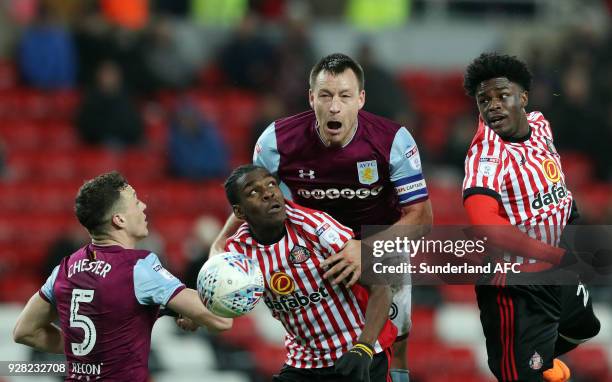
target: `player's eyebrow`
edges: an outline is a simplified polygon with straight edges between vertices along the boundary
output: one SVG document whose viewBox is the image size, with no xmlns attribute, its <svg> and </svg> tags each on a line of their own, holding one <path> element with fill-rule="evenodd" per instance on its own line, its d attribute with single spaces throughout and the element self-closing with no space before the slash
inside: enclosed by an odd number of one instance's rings
<svg viewBox="0 0 612 382">
<path fill-rule="evenodd" d="M 247 182 L 242 188 L 242 190 L 244 190 L 251 186 L 255 183 L 259 181 L 259 180 L 254 180 Z M 261 180 L 272 179 L 275 181 L 276 181 L 276 177 L 275 179 L 274 176 L 270 175 L 267 175 L 262 179 Z"/>
</svg>

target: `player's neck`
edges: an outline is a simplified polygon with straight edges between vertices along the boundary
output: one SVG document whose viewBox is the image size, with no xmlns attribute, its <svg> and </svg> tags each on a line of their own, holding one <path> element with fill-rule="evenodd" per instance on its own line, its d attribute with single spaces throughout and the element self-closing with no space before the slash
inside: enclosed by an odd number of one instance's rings
<svg viewBox="0 0 612 382">
<path fill-rule="evenodd" d="M 280 241 L 286 234 L 285 226 L 286 225 L 282 224 L 278 226 L 268 226 L 256 228 L 252 226 L 250 227 L 251 233 L 254 239 L 260 244 L 265 245 L 269 245 L 274 244 Z"/>
<path fill-rule="evenodd" d="M 136 240 L 130 239 L 126 237 L 124 238 L 107 236 L 105 237 L 92 237 L 92 244 L 99 246 L 119 246 L 125 249 L 134 249 L 136 244 Z"/>
<path fill-rule="evenodd" d="M 511 139 L 516 140 L 521 140 L 526 138 L 530 133 L 530 128 L 529 123 L 526 116 L 525 116 L 521 118 L 519 123 L 519 127 L 515 135 L 511 137 Z"/>
</svg>

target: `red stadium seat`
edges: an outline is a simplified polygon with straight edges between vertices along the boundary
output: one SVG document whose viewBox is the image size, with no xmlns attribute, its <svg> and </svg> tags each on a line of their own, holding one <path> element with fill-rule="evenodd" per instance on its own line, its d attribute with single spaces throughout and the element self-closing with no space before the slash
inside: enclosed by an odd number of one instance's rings
<svg viewBox="0 0 612 382">
<path fill-rule="evenodd" d="M 43 281 L 41 276 L 34 273 L 21 272 L 16 274 L 12 274 L 6 277 L 0 278 L 0 301 L 24 304 L 41 286 L 42 281 Z"/>
<path fill-rule="evenodd" d="M 68 150 L 75 150 L 80 144 L 79 140 L 74 126 L 67 122 L 56 121 L 58 122 L 47 122 L 39 131 L 41 142 L 45 149 L 52 147 L 55 149 Z"/>
<path fill-rule="evenodd" d="M 256 351 L 259 347 L 261 342 L 258 338 L 257 329 L 255 325 L 254 319 L 247 315 L 235 318 L 231 330 L 222 332 L 219 335 L 224 343 L 239 349 L 250 349 Z"/>
<path fill-rule="evenodd" d="M 18 77 L 17 70 L 15 65 L 12 61 L 6 60 L 0 60 L 0 90 L 10 89 L 15 87 L 18 82 Z"/>
<path fill-rule="evenodd" d="M 39 131 L 40 127 L 35 122 L 25 121 L 14 121 L 6 123 L 0 124 L 0 137 L 4 142 L 9 150 L 13 151 L 16 150 L 35 149 L 39 147 L 42 143 Z"/>
<path fill-rule="evenodd" d="M 430 373 L 436 375 L 431 375 L 425 378 L 423 382 L 447 382 L 451 381 L 464 382 L 493 382 L 497 380 L 495 378 L 481 375 L 474 372 L 469 373 L 465 373 L 457 372 L 453 371 L 454 364 L 448 362 L 449 368 L 447 369 L 438 369 L 434 372 Z"/>
<path fill-rule="evenodd" d="M 439 289 L 442 296 L 445 302 L 468 303 L 476 304 L 476 298 L 474 289 L 474 285 L 454 285 L 442 284 Z"/>
<path fill-rule="evenodd" d="M 119 169 L 122 173 L 130 182 L 135 181 L 142 181 L 153 180 L 163 178 L 166 173 L 166 156 L 148 150 L 130 149 L 121 154 Z"/>
<path fill-rule="evenodd" d="M 434 322 L 435 310 L 430 308 L 414 307 L 412 313 L 412 327 L 416 329 L 410 332 L 410 341 L 425 342 L 430 342 L 435 340 L 435 331 Z"/>
<path fill-rule="evenodd" d="M 271 376 L 278 373 L 286 360 L 286 352 L 284 347 L 263 342 L 257 341 L 258 345 L 251 353 L 255 359 L 255 366 L 260 375 Z"/>
<path fill-rule="evenodd" d="M 610 368 L 606 349 L 600 346 L 590 345 L 589 344 L 580 346 L 567 354 L 567 363 L 570 368 L 572 375 L 580 378 L 580 380 L 591 381 L 604 381 L 612 376 Z"/>
<path fill-rule="evenodd" d="M 436 374 L 450 372 L 463 375 L 477 375 L 477 367 L 475 358 L 471 349 L 466 347 L 448 347 L 444 343 L 437 341 L 416 341 L 410 342 L 408 354 L 408 361 L 411 371 L 411 380 L 414 375 L 415 379 L 420 380 L 432 375 L 432 371 L 436 370 Z M 453 367 L 448 369 L 440 368 L 441 363 Z M 463 381 L 463 379 L 445 379 L 452 380 Z"/>
<path fill-rule="evenodd" d="M 92 148 L 82 148 L 72 154 L 76 160 L 77 170 L 78 176 L 83 179 L 89 179 L 106 172 L 116 170 L 119 166 L 119 155 L 111 150 L 100 148 Z"/>
</svg>

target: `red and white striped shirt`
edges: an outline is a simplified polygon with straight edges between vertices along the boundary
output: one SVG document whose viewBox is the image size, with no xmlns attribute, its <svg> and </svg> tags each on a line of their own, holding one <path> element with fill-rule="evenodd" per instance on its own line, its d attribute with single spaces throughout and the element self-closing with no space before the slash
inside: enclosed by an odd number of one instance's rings
<svg viewBox="0 0 612 382">
<path fill-rule="evenodd" d="M 573 197 L 566 185 L 559 155 L 554 147 L 552 132 L 549 123 L 540 112 L 532 112 L 527 115 L 530 131 L 527 137 L 518 141 L 503 140 L 480 119 L 477 133 L 472 143 L 465 160 L 465 176 L 463 184 L 463 199 L 473 194 L 485 194 L 493 196 L 501 202 L 505 216 L 511 224 L 516 226 L 531 237 L 551 245 L 557 246 L 562 232 L 571 214 Z M 525 262 L 522 257 L 513 258 L 506 256 L 505 261 Z M 529 263 L 536 263 L 535 259 L 529 259 Z"/>
<path fill-rule="evenodd" d="M 325 258 L 340 251 L 353 236 L 351 229 L 342 225 L 325 213 L 308 209 L 286 200 L 287 218 L 285 222 L 286 234 L 279 242 L 271 245 L 261 245 L 254 240 L 246 223 L 226 242 L 226 251 L 242 253 L 257 261 L 263 274 L 266 288 L 264 299 L 273 316 L 281 322 L 287 331 L 285 342 L 287 353 L 287 365 L 298 368 L 319 368 L 332 366 L 340 356 L 355 345 L 364 325 L 368 294 L 366 289 L 358 284 L 349 289 L 341 285 L 333 285 L 322 277 L 325 272 L 319 265 Z M 379 353 L 392 344 L 396 335 L 396 328 L 387 320 L 374 347 L 375 353 Z"/>
</svg>

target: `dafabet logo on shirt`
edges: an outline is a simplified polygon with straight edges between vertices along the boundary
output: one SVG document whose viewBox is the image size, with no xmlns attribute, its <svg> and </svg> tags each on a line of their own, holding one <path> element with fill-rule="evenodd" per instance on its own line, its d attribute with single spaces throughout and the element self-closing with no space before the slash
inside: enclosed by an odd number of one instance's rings
<svg viewBox="0 0 612 382">
<path fill-rule="evenodd" d="M 287 274 L 283 272 L 275 272 L 271 277 L 269 281 L 270 289 L 275 293 L 279 295 L 287 295 L 293 292 L 295 288 L 295 284 L 293 279 Z"/>
</svg>

